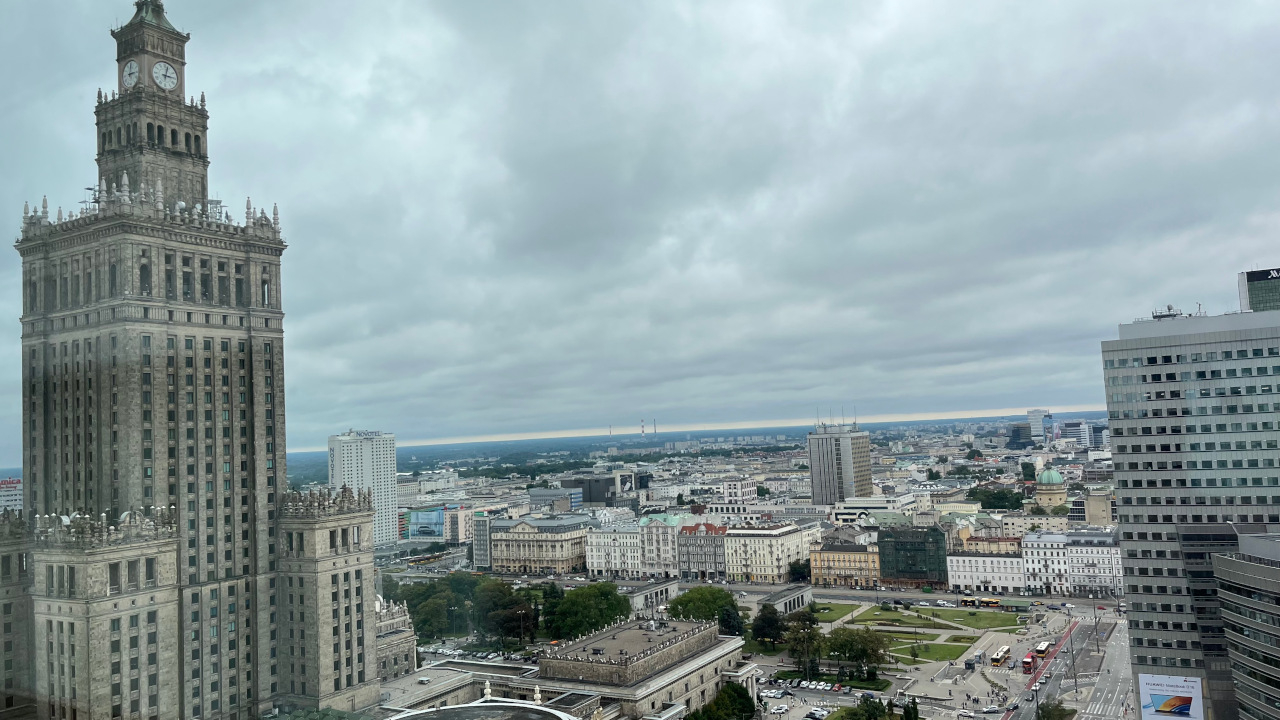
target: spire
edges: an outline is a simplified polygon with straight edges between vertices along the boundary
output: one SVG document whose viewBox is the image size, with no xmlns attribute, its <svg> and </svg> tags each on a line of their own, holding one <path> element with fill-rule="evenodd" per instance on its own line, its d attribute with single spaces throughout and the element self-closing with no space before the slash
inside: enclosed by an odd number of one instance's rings
<svg viewBox="0 0 1280 720">
<path fill-rule="evenodd" d="M 58 223 L 63 223 L 63 212 L 60 206 L 57 208 L 56 221 Z"/>
<path fill-rule="evenodd" d="M 42 201 L 42 210 L 41 214 L 43 218 L 47 219 L 49 214 L 48 211 L 48 205 L 47 196 L 43 196 Z"/>
<path fill-rule="evenodd" d="M 155 187 L 155 194 L 156 210 L 163 209 L 164 202 L 162 178 L 158 178 Z"/>
<path fill-rule="evenodd" d="M 126 26 L 145 23 L 176 32 L 176 28 L 165 17 L 163 4 L 162 0 L 136 0 L 135 5 L 136 9 L 135 14 Z"/>
<path fill-rule="evenodd" d="M 278 204 L 273 203 L 273 211 L 272 218 L 273 226 L 277 228 L 279 227 L 279 219 Z"/>
<path fill-rule="evenodd" d="M 23 215 L 24 219 L 29 217 L 30 213 L 29 202 L 25 201 L 24 200 Z"/>
<path fill-rule="evenodd" d="M 205 94 L 202 90 L 202 92 L 200 96 L 200 106 L 203 110 L 206 107 Z"/>
<path fill-rule="evenodd" d="M 245 222 L 246 226 L 251 226 L 253 219 L 253 208 L 251 202 L 251 198 L 247 197 L 246 200 L 246 207 Z"/>
</svg>

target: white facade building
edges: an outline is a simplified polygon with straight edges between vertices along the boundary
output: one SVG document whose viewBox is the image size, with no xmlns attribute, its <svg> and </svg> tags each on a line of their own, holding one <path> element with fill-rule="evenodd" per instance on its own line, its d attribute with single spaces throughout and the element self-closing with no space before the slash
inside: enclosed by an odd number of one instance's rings
<svg viewBox="0 0 1280 720">
<path fill-rule="evenodd" d="M 1044 409 L 1033 409 L 1027 411 L 1027 417 L 1033 439 L 1040 441 L 1045 440 L 1044 419 L 1049 415 L 1049 411 Z"/>
<path fill-rule="evenodd" d="M 1067 555 L 1068 535 L 1061 533 L 1036 532 L 1026 534 L 1022 539 L 1023 556 L 1025 567 L 1025 589 L 1035 594 L 1062 596 L 1070 595 L 1069 564 Z"/>
<path fill-rule="evenodd" d="M 589 574 L 594 577 L 642 578 L 641 566 L 643 557 L 640 527 L 635 524 L 615 524 L 606 527 L 593 529 L 586 535 L 586 563 Z"/>
<path fill-rule="evenodd" d="M 1023 556 L 1006 554 L 958 553 L 947 556 L 948 584 L 952 590 L 968 590 L 978 593 L 989 593 L 1000 592 L 1020 594 L 1024 591 L 1026 581 L 1025 562 Z"/>
<path fill-rule="evenodd" d="M 681 525 L 690 521 L 690 515 L 651 515 L 643 518 L 638 522 L 641 540 L 642 557 L 641 568 L 642 573 L 651 577 L 674 578 L 679 576 L 678 532 Z"/>
<path fill-rule="evenodd" d="M 23 484 L 21 478 L 8 477 L 0 480 L 0 510 L 6 509 L 20 511 L 24 509 L 23 496 Z"/>
<path fill-rule="evenodd" d="M 398 513 L 399 501 L 396 467 L 396 450 L 394 434 L 377 431 L 349 431 L 342 434 L 330 436 L 328 441 L 329 459 L 329 486 L 335 490 L 348 485 L 354 490 L 371 490 L 375 512 L 373 528 L 373 541 L 376 546 L 395 543 L 400 538 Z"/>
<path fill-rule="evenodd" d="M 721 491 L 725 501 L 732 503 L 736 502 L 749 503 L 758 502 L 758 488 L 761 481 L 755 477 L 741 477 L 726 479 L 721 483 Z"/>
<path fill-rule="evenodd" d="M 1067 533 L 1068 581 L 1072 594 L 1081 597 L 1121 597 L 1123 593 L 1123 573 L 1120 548 L 1116 535 L 1112 530 L 1082 530 Z"/>
</svg>

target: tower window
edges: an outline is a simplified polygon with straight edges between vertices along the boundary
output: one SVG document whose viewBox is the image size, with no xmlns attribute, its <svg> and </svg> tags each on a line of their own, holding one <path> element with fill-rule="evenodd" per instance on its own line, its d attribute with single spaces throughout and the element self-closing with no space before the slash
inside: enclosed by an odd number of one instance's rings
<svg viewBox="0 0 1280 720">
<path fill-rule="evenodd" d="M 194 142 L 195 154 L 198 156 L 202 156 L 202 149 L 201 136 L 197 135 L 194 138 Z"/>
<path fill-rule="evenodd" d="M 191 154 L 193 148 L 192 137 L 191 133 L 186 133 L 184 138 L 186 151 Z"/>
<path fill-rule="evenodd" d="M 179 140 L 178 131 L 175 129 L 170 130 L 170 145 L 177 147 Z"/>
<path fill-rule="evenodd" d="M 155 143 L 155 125 L 152 123 L 147 123 L 147 141 L 150 145 Z"/>
<path fill-rule="evenodd" d="M 157 125 L 157 141 L 159 145 L 163 146 L 165 141 L 165 130 L 163 125 Z"/>
</svg>

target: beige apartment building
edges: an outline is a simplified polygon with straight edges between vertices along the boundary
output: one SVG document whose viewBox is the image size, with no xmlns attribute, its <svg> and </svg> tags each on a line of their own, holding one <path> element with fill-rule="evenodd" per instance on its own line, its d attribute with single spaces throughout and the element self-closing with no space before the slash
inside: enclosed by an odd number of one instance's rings
<svg viewBox="0 0 1280 720">
<path fill-rule="evenodd" d="M 869 588 L 878 587 L 880 580 L 879 552 L 877 546 L 835 543 L 826 543 L 818 549 L 811 552 L 811 583 L 815 586 Z"/>
<path fill-rule="evenodd" d="M 498 519 L 491 521 L 489 530 L 490 566 L 493 571 L 503 573 L 534 574 L 559 574 L 586 571 L 586 537 L 592 526 L 591 518 L 580 515 L 544 517 L 523 517 L 515 519 Z"/>
<path fill-rule="evenodd" d="M 811 533 L 793 524 L 776 524 L 772 525 L 743 525 L 729 528 L 725 536 L 725 553 L 728 576 L 731 581 L 739 581 L 761 583 L 788 583 L 790 563 L 796 560 L 805 560 L 809 558 Z"/>
</svg>

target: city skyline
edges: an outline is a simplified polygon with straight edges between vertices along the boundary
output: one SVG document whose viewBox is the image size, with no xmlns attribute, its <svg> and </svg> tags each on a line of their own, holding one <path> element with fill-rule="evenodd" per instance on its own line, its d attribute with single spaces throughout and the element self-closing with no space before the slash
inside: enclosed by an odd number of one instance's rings
<svg viewBox="0 0 1280 720">
<path fill-rule="evenodd" d="M 249 197 L 279 201 L 293 245 L 285 272 L 293 448 L 310 450 L 346 427 L 383 427 L 413 441 L 546 435 L 607 426 L 629 411 L 670 428 L 773 424 L 813 406 L 856 402 L 863 417 L 955 413 L 981 407 L 1102 407 L 1097 339 L 1164 302 L 1216 312 L 1235 309 L 1234 273 L 1280 263 L 1269 247 L 1273 185 L 1259 159 L 1280 139 L 1265 118 L 1276 89 L 1266 58 L 1280 23 L 1266 8 L 1176 13 L 1156 7 L 1024 9 L 878 8 L 738 6 L 735 11 L 573 7 L 388 5 L 386 16 L 330 23 L 340 4 L 200 5 L 170 0 L 169 11 L 193 39 L 188 95 L 236 96 L 218 111 L 210 189 L 235 210 Z M 14 84 L 14 110 L 0 121 L 8 137 L 0 162 L 25 171 L 0 177 L 0 203 L 16 222 L 24 201 L 74 209 L 94 177 L 85 110 L 97 89 L 114 86 L 99 60 L 112 46 L 101 28 L 125 23 L 132 7 L 123 3 L 86 3 L 62 19 L 43 6 L 6 7 L 5 59 L 42 68 L 42 81 Z M 0 459 L 19 456 L 19 350 L 12 332 L 0 344 Z M 1188 290 L 1180 258 L 1206 237 L 1218 248 L 1197 262 L 1198 286 Z M 17 258 L 0 265 L 0 302 L 20 308 Z M 31 26 L 57 28 L 37 41 Z"/>
</svg>

